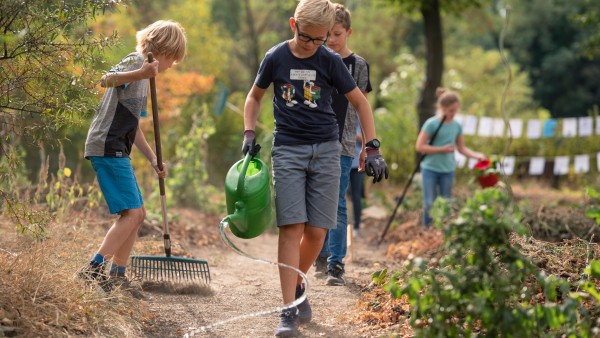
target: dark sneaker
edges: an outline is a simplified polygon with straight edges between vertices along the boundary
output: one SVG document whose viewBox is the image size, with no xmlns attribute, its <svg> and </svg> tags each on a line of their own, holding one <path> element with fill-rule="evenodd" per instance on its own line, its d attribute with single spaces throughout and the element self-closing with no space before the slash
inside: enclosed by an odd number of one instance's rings
<svg viewBox="0 0 600 338">
<path fill-rule="evenodd" d="M 127 292 L 134 298 L 142 300 L 147 300 L 148 298 L 142 294 L 142 292 L 128 280 L 124 274 L 117 274 L 110 276 L 107 282 L 110 284 L 111 290 L 119 289 L 123 291 Z"/>
<path fill-rule="evenodd" d="M 107 293 L 111 291 L 110 283 L 108 283 L 108 277 L 104 272 L 103 267 L 97 266 L 87 265 L 78 272 L 77 278 L 83 281 L 88 284 L 97 283 L 101 287 L 103 291 Z"/>
<path fill-rule="evenodd" d="M 275 331 L 275 337 L 298 337 L 300 333 L 298 329 L 299 327 L 299 318 L 297 312 L 298 312 L 297 308 L 290 308 L 292 309 L 287 309 L 283 311 L 280 315 L 280 322 L 278 326 Z"/>
<path fill-rule="evenodd" d="M 312 318 L 312 310 L 307 297 L 305 300 L 297 306 L 298 312 L 299 322 L 302 324 L 309 323 Z M 295 299 L 299 298 L 305 293 L 305 289 L 302 284 L 298 284 L 296 288 Z"/>
<path fill-rule="evenodd" d="M 322 279 L 327 277 L 327 257 L 318 256 L 314 263 L 315 269 L 315 277 L 319 279 Z"/>
<path fill-rule="evenodd" d="M 340 286 L 345 285 L 344 275 L 345 271 L 343 266 L 336 264 L 328 270 L 328 277 L 326 283 L 327 285 L 334 286 Z"/>
</svg>

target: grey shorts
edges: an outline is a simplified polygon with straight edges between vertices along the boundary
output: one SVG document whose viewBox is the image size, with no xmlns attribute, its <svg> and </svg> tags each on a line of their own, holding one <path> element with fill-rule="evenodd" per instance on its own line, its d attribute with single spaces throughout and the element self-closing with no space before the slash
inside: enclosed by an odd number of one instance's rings
<svg viewBox="0 0 600 338">
<path fill-rule="evenodd" d="M 272 153 L 273 180 L 274 184 L 277 222 L 278 226 L 293 224 L 306 223 L 312 226 L 329 229 L 336 226 L 340 173 L 340 160 L 341 144 L 337 140 L 311 145 L 283 145 L 273 146 Z"/>
</svg>

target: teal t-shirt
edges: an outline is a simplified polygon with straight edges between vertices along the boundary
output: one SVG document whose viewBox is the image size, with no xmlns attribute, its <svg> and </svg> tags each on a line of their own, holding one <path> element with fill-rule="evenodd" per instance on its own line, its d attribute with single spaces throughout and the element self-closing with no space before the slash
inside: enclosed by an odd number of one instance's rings
<svg viewBox="0 0 600 338">
<path fill-rule="evenodd" d="M 440 173 L 447 173 L 455 171 L 456 166 L 454 153 L 437 153 L 433 154 L 427 154 L 421 163 L 421 167 L 433 171 Z M 453 120 L 448 123 L 444 123 L 434 140 L 432 146 L 442 146 L 450 144 L 456 145 L 456 140 L 462 133 L 462 128 L 459 123 Z M 442 122 L 437 115 L 430 118 L 423 125 L 422 130 L 429 136 L 428 143 L 431 138 L 440 124 Z"/>
</svg>

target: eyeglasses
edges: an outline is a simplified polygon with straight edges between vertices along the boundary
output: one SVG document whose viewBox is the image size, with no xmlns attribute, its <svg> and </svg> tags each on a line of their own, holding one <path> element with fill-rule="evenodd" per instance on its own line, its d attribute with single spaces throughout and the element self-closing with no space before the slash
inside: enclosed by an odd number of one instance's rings
<svg viewBox="0 0 600 338">
<path fill-rule="evenodd" d="M 316 45 L 322 45 L 326 43 L 328 39 L 329 35 L 329 31 L 325 39 L 316 39 L 304 34 L 300 31 L 298 23 L 297 22 L 295 23 L 297 34 L 298 32 L 298 39 L 304 42 L 311 42 L 311 41 Z"/>
</svg>

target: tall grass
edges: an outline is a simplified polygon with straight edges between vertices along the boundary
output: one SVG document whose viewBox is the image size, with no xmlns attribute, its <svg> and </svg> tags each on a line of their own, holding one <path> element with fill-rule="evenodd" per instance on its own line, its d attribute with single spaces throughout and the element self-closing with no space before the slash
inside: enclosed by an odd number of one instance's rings
<svg viewBox="0 0 600 338">
<path fill-rule="evenodd" d="M 87 261 L 100 240 L 99 231 L 95 231 L 84 224 L 75 224 L 77 217 L 71 217 L 73 221 L 62 224 L 52 223 L 48 228 L 48 237 L 43 241 L 34 240 L 30 236 L 18 235 L 7 221 L 0 217 L 0 229 L 7 235 L 0 237 L 0 325 L 6 336 L 14 335 L 28 337 L 60 337 L 81 335 L 92 337 L 108 336 L 113 337 L 135 336 L 141 329 L 143 321 L 151 317 L 148 311 L 139 305 L 140 301 L 128 297 L 119 291 L 107 295 L 95 287 L 88 286 L 76 279 L 77 272 Z M 11 235 L 10 229 L 16 233 Z"/>
</svg>

